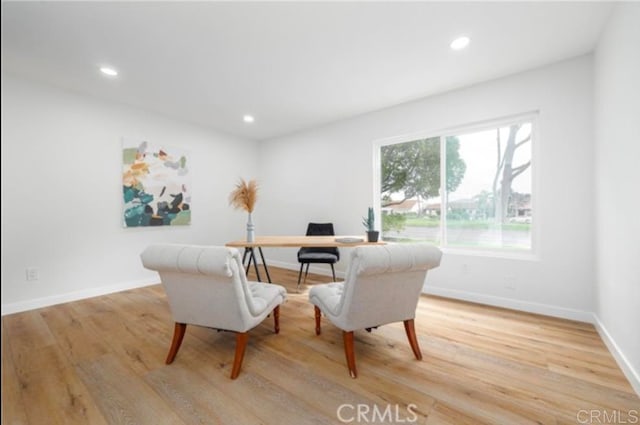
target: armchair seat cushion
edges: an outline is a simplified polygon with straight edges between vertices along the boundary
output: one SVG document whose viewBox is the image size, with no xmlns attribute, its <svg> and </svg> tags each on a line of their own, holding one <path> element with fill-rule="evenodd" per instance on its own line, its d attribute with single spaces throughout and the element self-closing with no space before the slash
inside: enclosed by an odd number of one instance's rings
<svg viewBox="0 0 640 425">
<path fill-rule="evenodd" d="M 251 314 L 257 316 L 270 311 L 276 306 L 284 302 L 286 298 L 286 289 L 279 285 L 269 284 L 258 282 L 248 282 L 249 289 L 252 297 L 252 304 L 249 304 Z"/>
<path fill-rule="evenodd" d="M 309 290 L 309 299 L 311 303 L 319 307 L 325 314 L 338 315 L 340 308 L 340 304 L 344 289 L 344 282 L 334 282 L 332 283 L 315 286 Z"/>
</svg>

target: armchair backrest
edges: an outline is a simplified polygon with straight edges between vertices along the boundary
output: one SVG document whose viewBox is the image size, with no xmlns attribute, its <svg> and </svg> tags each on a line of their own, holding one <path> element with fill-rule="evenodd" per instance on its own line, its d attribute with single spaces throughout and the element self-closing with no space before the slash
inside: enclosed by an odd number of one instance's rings
<svg viewBox="0 0 640 425">
<path fill-rule="evenodd" d="M 159 272 L 175 322 L 216 328 L 241 332 L 245 330 L 251 317 L 258 315 L 263 307 L 251 294 L 238 250 L 234 248 L 175 244 L 156 244 L 148 247 L 141 255 L 142 262 L 145 268 Z"/>
<path fill-rule="evenodd" d="M 442 253 L 437 247 L 426 244 L 390 244 L 375 246 L 357 246 L 352 252 L 349 266 L 347 271 L 342 298 L 337 308 L 338 319 L 346 330 L 352 330 L 372 327 L 389 323 L 413 319 L 419 298 L 423 288 L 428 270 L 439 266 Z"/>
</svg>

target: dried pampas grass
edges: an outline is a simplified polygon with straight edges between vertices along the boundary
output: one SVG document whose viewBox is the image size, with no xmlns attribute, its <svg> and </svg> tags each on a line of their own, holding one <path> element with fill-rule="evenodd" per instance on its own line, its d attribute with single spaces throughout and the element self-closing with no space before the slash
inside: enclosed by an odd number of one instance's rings
<svg viewBox="0 0 640 425">
<path fill-rule="evenodd" d="M 257 182 L 253 179 L 248 182 L 241 178 L 239 182 L 236 185 L 234 190 L 229 194 L 229 204 L 233 206 L 236 209 L 243 209 L 249 213 L 253 212 L 257 198 L 258 186 Z"/>
</svg>

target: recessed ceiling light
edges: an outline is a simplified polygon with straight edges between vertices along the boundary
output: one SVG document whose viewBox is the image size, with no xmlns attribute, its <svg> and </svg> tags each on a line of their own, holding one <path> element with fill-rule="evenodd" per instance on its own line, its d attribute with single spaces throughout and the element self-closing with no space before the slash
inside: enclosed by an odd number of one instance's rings
<svg viewBox="0 0 640 425">
<path fill-rule="evenodd" d="M 460 36 L 452 41 L 450 45 L 451 49 L 455 50 L 459 50 L 463 49 L 468 46 L 469 42 L 470 42 L 470 38 L 466 36 Z"/>
<path fill-rule="evenodd" d="M 255 120 L 253 116 L 249 115 L 244 115 L 243 117 L 243 121 L 246 123 L 253 123 Z"/>
<path fill-rule="evenodd" d="M 100 70 L 103 74 L 110 76 L 117 76 L 118 74 L 117 70 L 114 69 L 109 67 L 101 67 Z"/>
</svg>

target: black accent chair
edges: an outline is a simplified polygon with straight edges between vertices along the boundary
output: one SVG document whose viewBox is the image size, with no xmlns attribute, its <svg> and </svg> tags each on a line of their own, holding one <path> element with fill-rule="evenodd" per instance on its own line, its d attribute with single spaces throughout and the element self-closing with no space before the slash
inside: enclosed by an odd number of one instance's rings
<svg viewBox="0 0 640 425">
<path fill-rule="evenodd" d="M 298 250 L 297 256 L 300 264 L 300 269 L 298 278 L 297 289 L 299 289 L 303 266 L 306 264 L 304 279 L 305 283 L 309 268 L 310 263 L 318 264 L 319 263 L 330 264 L 334 281 L 336 280 L 334 264 L 338 262 L 340 258 L 340 254 L 338 248 L 334 247 L 303 247 Z M 334 228 L 332 223 L 309 223 L 307 229 L 306 236 L 331 236 L 335 235 Z"/>
</svg>

